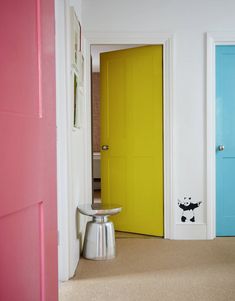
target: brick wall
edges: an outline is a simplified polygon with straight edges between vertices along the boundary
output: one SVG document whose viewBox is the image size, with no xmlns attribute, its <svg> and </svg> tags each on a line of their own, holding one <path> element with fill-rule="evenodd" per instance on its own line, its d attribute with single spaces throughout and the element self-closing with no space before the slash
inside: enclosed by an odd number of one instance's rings
<svg viewBox="0 0 235 301">
<path fill-rule="evenodd" d="M 92 100 L 93 120 L 93 152 L 99 152 L 100 150 L 100 85 L 100 74 L 98 73 L 92 73 Z"/>
</svg>

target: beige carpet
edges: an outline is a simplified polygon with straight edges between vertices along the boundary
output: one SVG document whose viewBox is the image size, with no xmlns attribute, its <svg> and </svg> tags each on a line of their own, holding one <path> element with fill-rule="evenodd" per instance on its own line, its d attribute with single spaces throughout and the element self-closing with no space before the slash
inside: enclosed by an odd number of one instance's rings
<svg viewBox="0 0 235 301">
<path fill-rule="evenodd" d="M 137 301 L 141 300 L 145 301 L 182 301 L 186 300 L 213 301 L 235 301 L 235 238 L 218 238 L 212 241 L 171 241 L 160 239 L 151 238 L 147 239 L 137 238 L 128 238 L 120 237 L 117 241 L 117 258 L 111 261 L 104 261 L 100 262 L 81 259 L 75 277 L 71 280 L 60 285 L 60 301 Z"/>
</svg>

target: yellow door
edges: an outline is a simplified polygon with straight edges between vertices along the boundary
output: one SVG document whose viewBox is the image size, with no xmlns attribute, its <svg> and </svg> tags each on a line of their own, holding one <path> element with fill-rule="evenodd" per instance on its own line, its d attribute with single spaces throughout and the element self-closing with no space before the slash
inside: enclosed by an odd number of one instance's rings
<svg viewBox="0 0 235 301">
<path fill-rule="evenodd" d="M 163 62 L 162 51 L 162 46 L 147 46 L 105 53 L 101 53 L 101 67 L 100 71 L 101 81 L 101 145 L 105 148 L 101 152 L 101 180 L 102 202 L 107 203 L 115 203 L 123 205 L 123 211 L 113 218 L 116 230 L 150 235 L 163 236 L 163 125 L 162 66 Z"/>
</svg>

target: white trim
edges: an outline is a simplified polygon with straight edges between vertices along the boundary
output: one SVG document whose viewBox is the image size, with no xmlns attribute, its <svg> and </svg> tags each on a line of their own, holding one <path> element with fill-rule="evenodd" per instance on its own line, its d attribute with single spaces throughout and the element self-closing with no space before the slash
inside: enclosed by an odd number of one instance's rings
<svg viewBox="0 0 235 301">
<path fill-rule="evenodd" d="M 91 125 L 92 124 L 91 117 L 91 91 L 90 87 L 91 81 L 91 76 L 90 72 L 91 68 L 90 55 L 90 46 L 88 49 L 87 45 L 87 41 L 84 37 L 83 39 L 84 45 L 84 87 L 85 91 L 84 95 L 85 99 L 84 116 L 84 134 L 85 156 L 85 200 L 90 200 L 91 203 L 92 201 L 92 162 L 91 157 L 92 159 L 92 141 L 91 130 L 92 132 Z"/>
<path fill-rule="evenodd" d="M 66 261 L 66 266 L 68 262 L 68 273 L 64 281 L 68 280 L 70 278 L 74 275 L 75 269 L 73 259 L 74 259 L 73 252 L 73 243 L 74 239 L 73 235 L 73 223 L 71 222 L 73 219 L 72 189 L 73 189 L 72 182 L 72 141 L 71 132 L 73 128 L 72 114 L 71 113 L 73 109 L 71 99 L 72 95 L 71 94 L 71 87 L 72 83 L 71 76 L 71 34 L 70 29 L 71 31 L 70 24 L 71 20 L 70 19 L 70 5 L 69 0 L 65 0 L 65 61 L 66 69 L 65 67 L 66 99 L 65 98 L 66 103 L 66 111 L 64 112 L 67 116 L 67 141 L 64 143 L 67 143 L 67 147 L 68 151 L 67 156 L 68 172 L 68 176 L 67 180 L 68 184 L 68 189 L 67 200 L 65 200 L 67 207 L 68 212 L 67 219 L 67 224 L 68 226 L 66 230 L 67 231 L 68 247 L 67 245 L 68 251 L 68 257 Z M 63 221 L 64 225 L 65 227 L 65 221 Z"/>
<path fill-rule="evenodd" d="M 67 117 L 68 119 L 67 110 L 67 90 L 66 63 L 65 59 L 66 51 L 66 41 L 65 2 L 60 0 L 55 0 L 55 7 L 56 49 L 56 113 L 57 135 L 57 198 L 58 220 L 58 248 L 59 280 L 62 281 L 69 279 L 69 220 L 68 195 L 69 191 L 68 174 L 68 124 Z"/>
<path fill-rule="evenodd" d="M 208 32 L 207 35 L 207 102 L 206 106 L 207 110 L 207 172 L 207 239 L 214 239 L 216 236 L 216 158 L 215 154 L 216 138 L 216 108 L 215 81 L 215 49 L 216 45 L 235 45 L 235 32 Z"/>
<path fill-rule="evenodd" d="M 84 34 L 86 58 L 86 72 L 85 94 L 86 102 L 91 107 L 90 92 L 91 81 L 90 74 L 90 49 L 91 45 L 100 44 L 159 44 L 163 45 L 164 57 L 164 85 L 163 89 L 164 101 L 164 233 L 164 237 L 168 239 L 172 239 L 174 235 L 174 219 L 173 187 L 173 35 L 168 33 L 142 32 L 85 32 Z M 86 164 L 90 169 L 91 163 L 91 128 L 87 128 L 86 138 L 86 142 L 88 146 L 88 152 L 89 156 L 85 159 L 87 160 Z M 85 118 L 90 121 L 90 110 L 87 110 Z M 92 186 L 90 182 L 86 188 L 86 191 L 91 190 Z M 92 181 L 91 176 L 90 181 Z"/>
</svg>

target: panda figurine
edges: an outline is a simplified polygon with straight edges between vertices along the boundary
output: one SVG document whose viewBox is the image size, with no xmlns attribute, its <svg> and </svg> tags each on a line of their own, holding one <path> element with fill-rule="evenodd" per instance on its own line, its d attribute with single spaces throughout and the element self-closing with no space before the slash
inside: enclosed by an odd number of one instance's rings
<svg viewBox="0 0 235 301">
<path fill-rule="evenodd" d="M 194 209 L 199 207 L 202 202 L 200 201 L 196 203 L 192 203 L 191 201 L 191 197 L 184 197 L 184 200 L 182 201 L 178 199 L 178 206 L 182 209 L 182 213 L 181 220 L 182 222 L 186 222 L 187 220 L 187 216 L 190 221 L 191 222 L 195 222 L 195 220 Z"/>
</svg>

